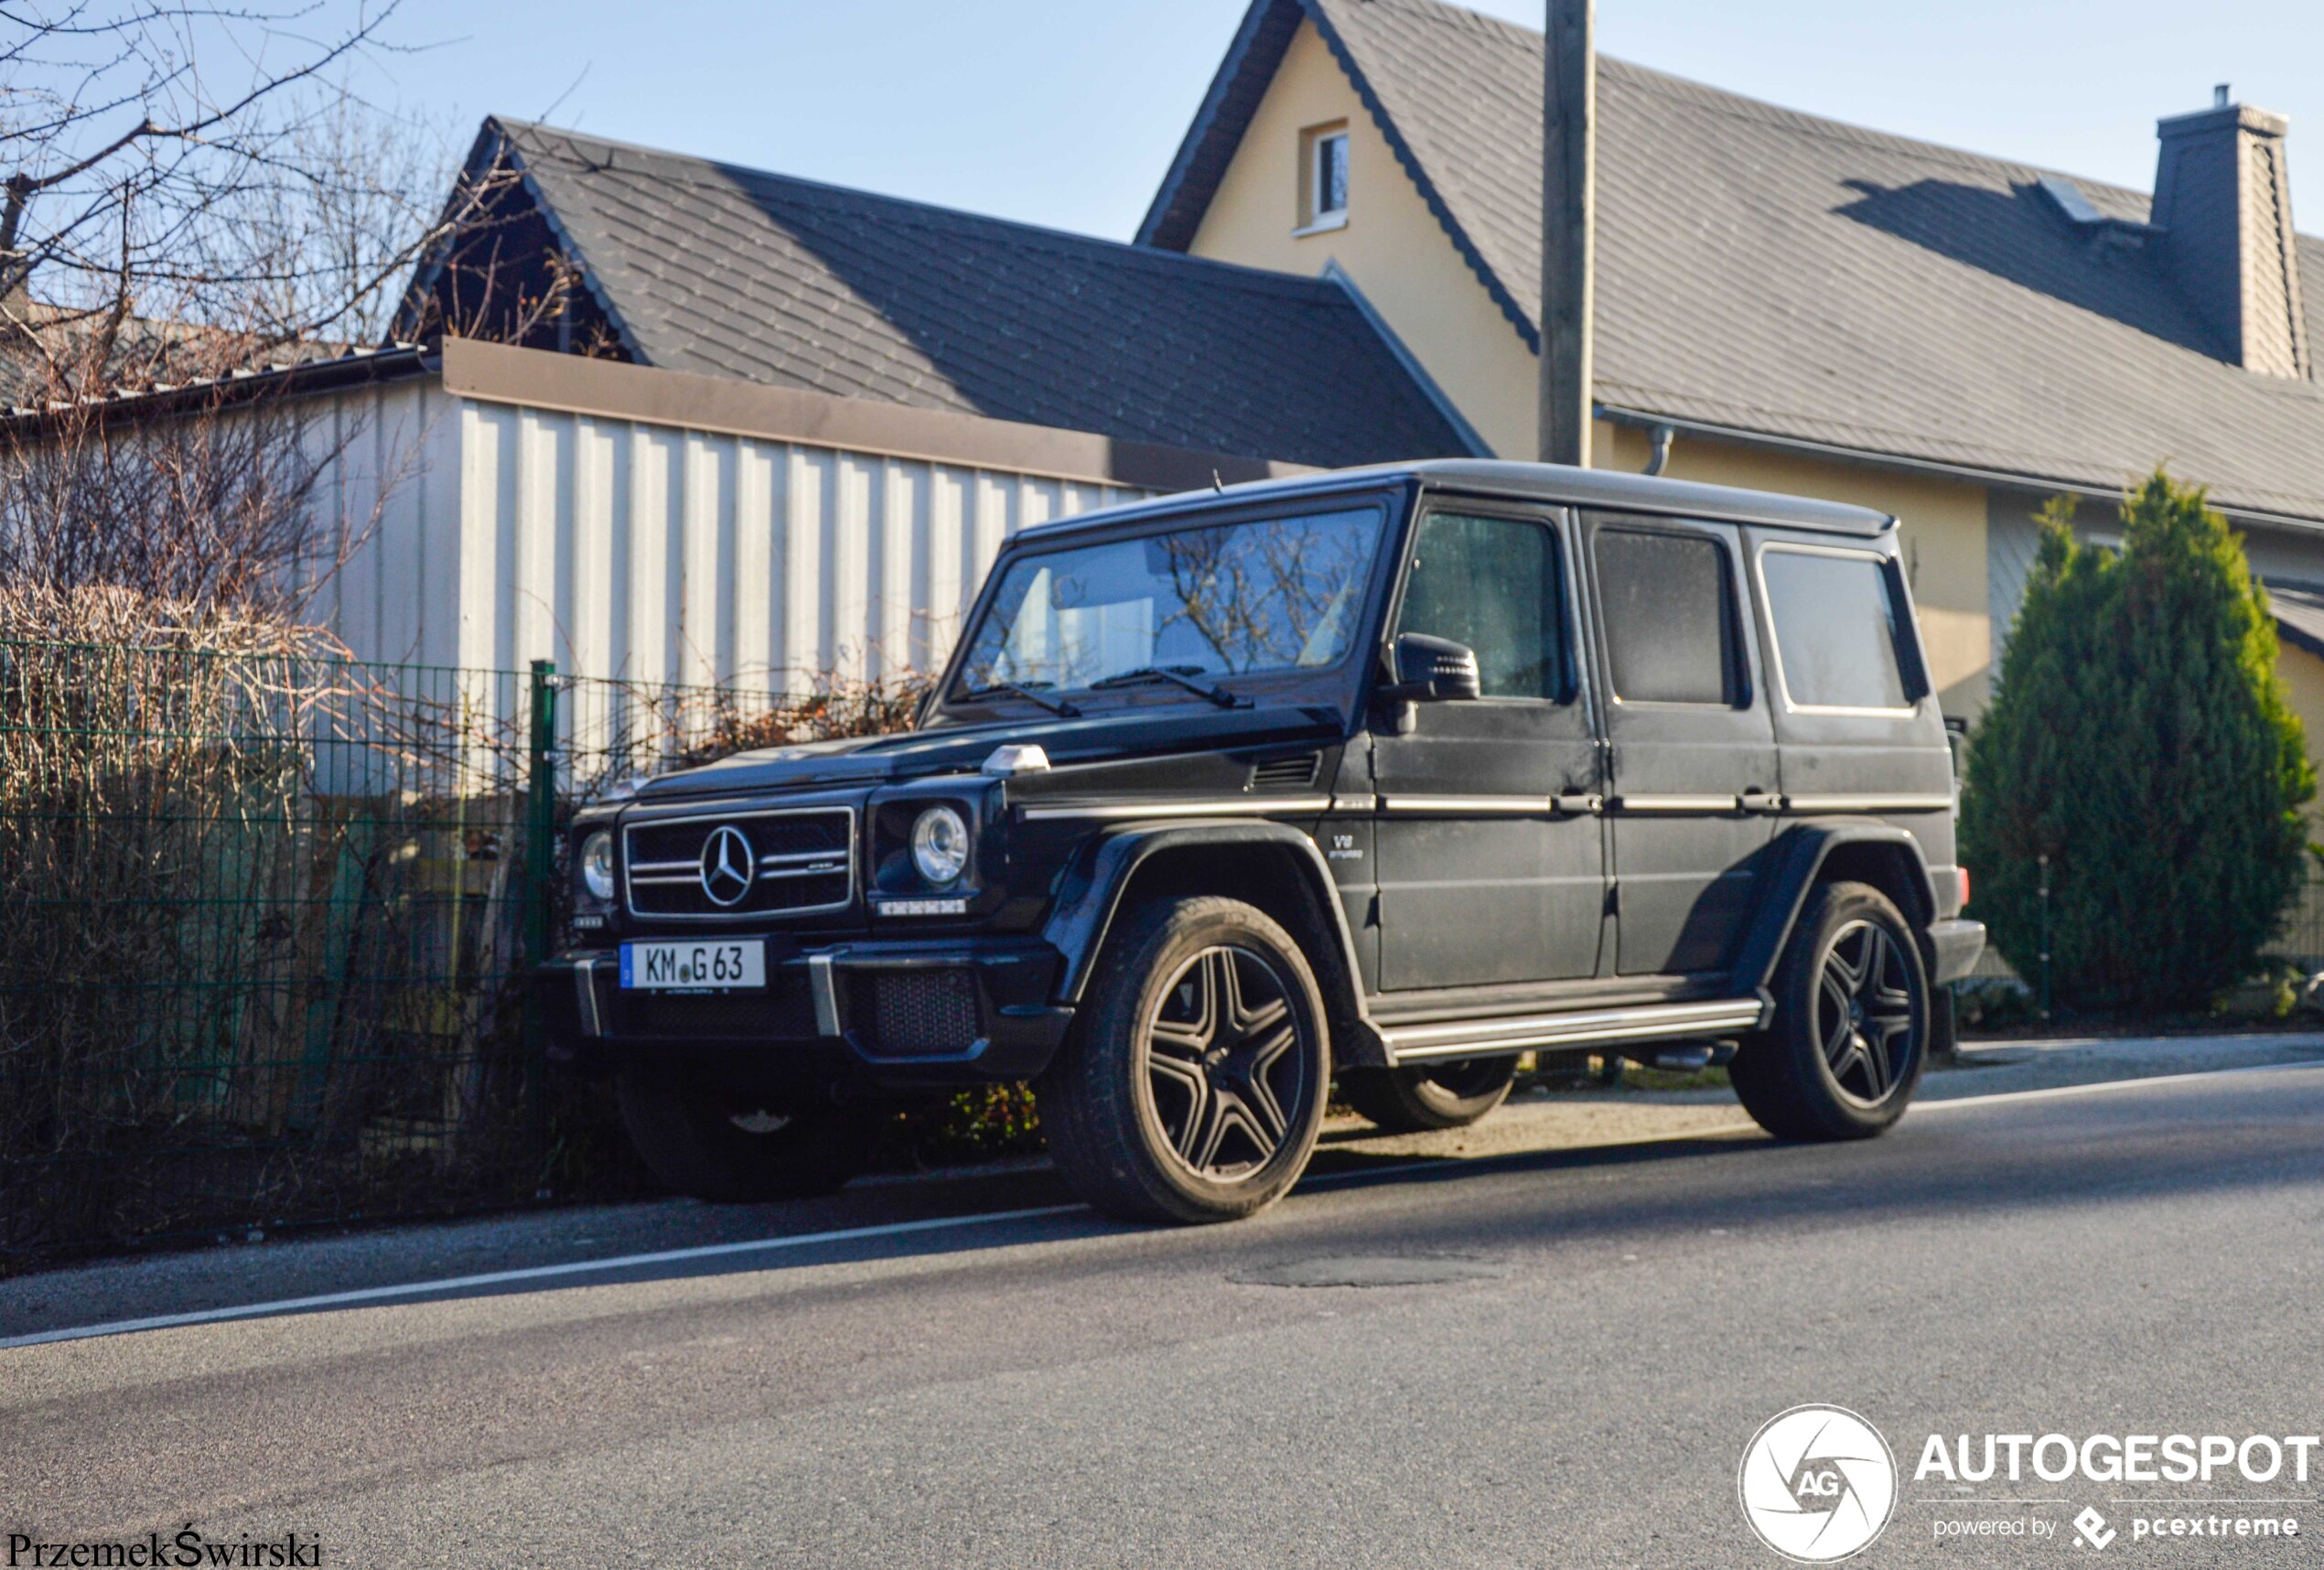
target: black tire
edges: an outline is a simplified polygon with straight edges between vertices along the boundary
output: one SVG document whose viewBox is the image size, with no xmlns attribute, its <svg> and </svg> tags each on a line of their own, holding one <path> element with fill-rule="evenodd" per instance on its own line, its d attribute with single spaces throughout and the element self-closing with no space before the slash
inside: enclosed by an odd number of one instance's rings
<svg viewBox="0 0 2324 1570">
<path fill-rule="evenodd" d="M 1880 890 L 1862 883 L 1837 881 L 1820 886 L 1812 895 L 1780 962 L 1772 988 L 1776 1012 L 1770 1027 L 1745 1041 L 1729 1069 L 1731 1081 L 1745 1107 L 1763 1128 L 1781 1138 L 1811 1142 L 1874 1137 L 1893 1124 L 1908 1106 L 1925 1066 L 1931 1023 L 1930 990 L 1919 944 L 1895 905 Z"/>
<path fill-rule="evenodd" d="M 860 1171 L 870 1143 L 870 1120 L 866 1113 L 834 1106 L 806 1112 L 778 1111 L 767 1096 L 741 1083 L 661 1065 L 628 1067 L 618 1079 L 618 1098 L 623 1124 L 639 1156 L 657 1178 L 675 1191 L 716 1203 L 748 1203 L 816 1196 L 836 1190 Z"/>
<path fill-rule="evenodd" d="M 1510 1092 L 1519 1061 L 1512 1056 L 1457 1060 L 1426 1067 L 1350 1070 L 1339 1076 L 1340 1093 L 1349 1105 L 1381 1129 L 1397 1134 L 1447 1130 L 1473 1124 L 1499 1106 Z"/>
<path fill-rule="evenodd" d="M 1049 1150 L 1070 1188 L 1093 1208 L 1124 1219 L 1185 1223 L 1217 1221 L 1246 1216 L 1280 1198 L 1304 1172 L 1319 1132 L 1328 1093 L 1329 1042 L 1321 997 L 1310 966 L 1295 940 L 1275 921 L 1251 905 L 1220 897 L 1157 899 L 1124 915 L 1110 941 L 1071 1038 L 1035 1088 Z"/>
</svg>

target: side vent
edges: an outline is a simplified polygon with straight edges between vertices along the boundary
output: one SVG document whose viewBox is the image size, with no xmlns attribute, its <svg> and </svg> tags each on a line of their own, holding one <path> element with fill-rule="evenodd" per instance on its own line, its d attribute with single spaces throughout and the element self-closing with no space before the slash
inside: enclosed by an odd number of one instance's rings
<svg viewBox="0 0 2324 1570">
<path fill-rule="evenodd" d="M 1305 790 L 1314 786 L 1320 762 L 1320 754 L 1306 753 L 1288 757 L 1264 759 L 1253 764 L 1249 787 L 1253 790 Z"/>
</svg>

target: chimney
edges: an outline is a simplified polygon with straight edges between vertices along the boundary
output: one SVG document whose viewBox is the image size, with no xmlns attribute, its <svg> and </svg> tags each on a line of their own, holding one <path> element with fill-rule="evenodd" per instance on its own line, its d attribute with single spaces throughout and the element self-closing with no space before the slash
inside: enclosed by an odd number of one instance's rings
<svg viewBox="0 0 2324 1570">
<path fill-rule="evenodd" d="M 2157 238 L 2162 265 L 2198 317 L 2225 345 L 2231 361 L 2257 373 L 2308 380 L 2311 369 L 2287 180 L 2285 117 L 2233 102 L 2225 85 L 2216 88 L 2212 109 L 2158 121 L 2159 150 L 2151 221 L 2164 232 Z"/>
</svg>

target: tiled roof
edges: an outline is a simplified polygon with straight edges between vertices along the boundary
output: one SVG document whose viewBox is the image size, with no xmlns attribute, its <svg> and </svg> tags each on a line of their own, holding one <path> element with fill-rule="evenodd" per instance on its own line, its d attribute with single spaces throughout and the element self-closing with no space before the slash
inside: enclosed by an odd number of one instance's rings
<svg viewBox="0 0 2324 1570">
<path fill-rule="evenodd" d="M 1466 452 L 1461 438 L 1342 286 L 1072 235 L 501 119 L 486 128 L 506 138 L 534 194 L 635 360 L 652 366 L 1057 427 L 1171 446 L 1330 467 Z"/>
<path fill-rule="evenodd" d="M 2096 245 L 2035 184 L 2046 171 L 1802 114 L 1612 59 L 1600 59 L 1595 354 L 1598 399 L 1614 407 L 1812 444 L 2060 483 L 2113 487 L 2164 460 L 2232 507 L 2324 520 L 2324 387 L 2237 369 L 2164 278 L 2151 255 Z M 1254 99 L 1249 77 L 1272 71 L 1298 18 L 1314 20 L 1460 250 L 1529 345 L 1539 309 L 1543 36 L 1434 0 L 1258 0 L 1140 236 L 1161 248 L 1184 247 Z M 2146 195 L 2084 180 L 2080 188 L 2107 217 L 2145 220 Z M 2324 285 L 2324 241 L 2301 237 L 2306 276 Z M 2324 286 L 2306 291 L 2311 341 L 2324 341 Z"/>
</svg>

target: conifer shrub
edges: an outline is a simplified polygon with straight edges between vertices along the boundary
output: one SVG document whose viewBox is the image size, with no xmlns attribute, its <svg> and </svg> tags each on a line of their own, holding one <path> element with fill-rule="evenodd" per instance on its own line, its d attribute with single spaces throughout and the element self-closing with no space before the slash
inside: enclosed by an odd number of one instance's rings
<svg viewBox="0 0 2324 1570">
<path fill-rule="evenodd" d="M 2071 499 L 2057 498 L 2042 511 L 2040 545 L 1988 710 L 1969 740 L 1961 830 L 1963 860 L 1974 873 L 1973 914 L 1987 922 L 1992 942 L 2022 975 L 2038 977 L 2042 929 L 2040 856 L 2048 855 L 2050 952 L 2057 1000 L 2071 1006 L 2129 1009 L 2197 1007 L 2253 973 L 2303 882 L 2308 827 L 2302 810 L 2317 790 L 2298 718 L 2288 705 L 2276 668 L 2277 640 L 2264 589 L 2252 576 L 2241 542 L 2197 487 L 2179 485 L 2160 468 L 2124 499 L 2121 550 L 2076 543 Z"/>
</svg>

